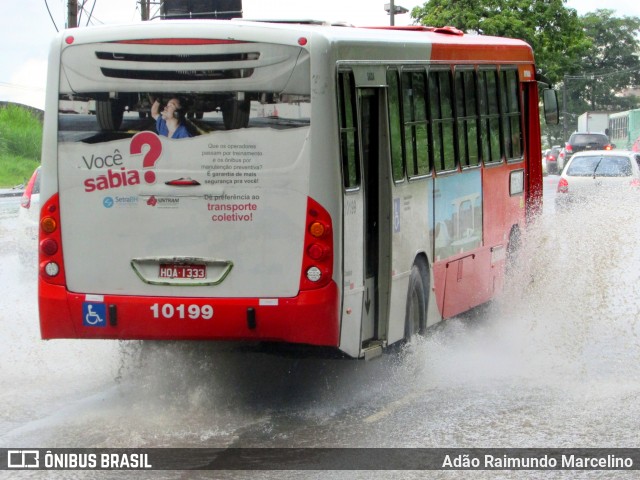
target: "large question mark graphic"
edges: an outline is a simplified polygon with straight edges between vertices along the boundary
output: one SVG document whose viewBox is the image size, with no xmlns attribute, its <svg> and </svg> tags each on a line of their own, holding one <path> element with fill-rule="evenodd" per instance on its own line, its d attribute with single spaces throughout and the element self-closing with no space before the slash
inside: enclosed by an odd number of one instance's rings
<svg viewBox="0 0 640 480">
<path fill-rule="evenodd" d="M 130 146 L 130 154 L 135 155 L 142 154 L 142 148 L 146 144 L 149 148 L 145 154 L 143 161 L 143 169 L 149 169 L 154 167 L 156 162 L 162 153 L 162 144 L 158 135 L 153 132 L 147 131 L 137 133 L 132 139 Z M 155 172 L 151 170 L 144 171 L 144 178 L 147 183 L 151 184 L 155 183 L 156 177 Z"/>
</svg>

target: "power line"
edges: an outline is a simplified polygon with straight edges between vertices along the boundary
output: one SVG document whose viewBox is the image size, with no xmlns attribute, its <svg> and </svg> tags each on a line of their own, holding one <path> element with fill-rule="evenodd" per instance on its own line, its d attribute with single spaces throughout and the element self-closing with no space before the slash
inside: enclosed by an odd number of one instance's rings
<svg viewBox="0 0 640 480">
<path fill-rule="evenodd" d="M 598 74 L 578 75 L 574 76 L 568 75 L 564 75 L 564 79 L 573 80 L 579 79 L 590 80 L 606 78 L 611 77 L 618 75 L 622 75 L 630 73 L 640 72 L 640 68 L 631 68 L 629 69 L 616 71 L 603 74 Z"/>
<path fill-rule="evenodd" d="M 80 9 L 80 11 L 77 17 L 76 25 L 78 25 L 79 27 L 82 18 L 82 14 L 85 9 L 84 7 L 88 0 L 83 0 L 81 4 L 79 5 Z M 77 0 L 76 0 L 76 4 L 77 2 Z"/>
<path fill-rule="evenodd" d="M 56 24 L 49 7 L 47 0 L 44 0 L 44 2 L 50 17 L 55 29 L 56 29 L 56 32 L 59 32 L 59 30 Z"/>
<path fill-rule="evenodd" d="M 37 90 L 41 91 L 45 91 L 45 87 L 30 86 L 24 85 L 20 85 L 4 82 L 0 82 L 0 87 L 5 87 L 18 90 L 30 91 Z"/>
<path fill-rule="evenodd" d="M 82 12 L 86 13 L 88 17 L 86 21 L 86 27 L 97 22 L 101 24 L 105 23 L 93 16 L 93 12 L 96 6 L 97 0 L 94 0 L 90 12 L 85 7 L 89 0 L 85 0 L 80 6 L 80 14 L 78 20 L 78 26 L 81 22 Z"/>
<path fill-rule="evenodd" d="M 90 21 L 91 21 L 93 13 L 94 10 L 97 2 L 97 0 L 94 0 L 91 10 L 89 13 L 89 16 L 87 20 L 87 26 L 88 26 Z"/>
</svg>

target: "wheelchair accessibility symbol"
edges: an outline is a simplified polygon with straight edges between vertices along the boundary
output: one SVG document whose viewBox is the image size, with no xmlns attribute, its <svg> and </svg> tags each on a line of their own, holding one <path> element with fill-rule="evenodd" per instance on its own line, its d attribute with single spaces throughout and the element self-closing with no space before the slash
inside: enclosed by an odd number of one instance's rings
<svg viewBox="0 0 640 480">
<path fill-rule="evenodd" d="M 106 327 L 106 305 L 103 303 L 96 303 L 84 302 L 82 314 L 83 314 L 83 326 L 96 327 Z"/>
</svg>

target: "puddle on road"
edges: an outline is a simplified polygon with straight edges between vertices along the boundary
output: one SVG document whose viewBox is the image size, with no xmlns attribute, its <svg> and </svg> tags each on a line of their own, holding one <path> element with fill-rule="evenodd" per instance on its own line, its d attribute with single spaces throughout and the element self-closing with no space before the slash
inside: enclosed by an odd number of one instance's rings
<svg viewBox="0 0 640 480">
<path fill-rule="evenodd" d="M 509 279 L 505 293 L 488 308 L 462 318 L 450 320 L 398 353 L 386 355 L 374 362 L 328 359 L 293 358 L 202 342 L 40 341 L 35 293 L 35 265 L 25 266 L 11 247 L 0 251 L 0 282 L 12 303 L 0 312 L 2 330 L 0 378 L 4 385 L 13 385 L 0 394 L 5 409 L 0 420 L 0 442 L 34 439 L 60 441 L 66 446 L 222 446 L 239 442 L 305 446 L 361 445 L 390 446 L 533 446 L 548 446 L 559 437 L 572 446 L 588 446 L 587 437 L 610 447 L 634 434 L 630 419 L 638 413 L 635 400 L 639 392 L 640 348 L 638 319 L 640 310 L 640 250 L 636 245 L 640 231 L 635 208 L 599 204 L 556 215 L 543 215 L 530 230 L 515 274 Z M 21 425 L 51 415 L 52 421 L 21 430 Z M 602 420 L 605 411 L 618 426 L 613 428 Z M 571 427 L 574 417 L 590 426 Z"/>
</svg>

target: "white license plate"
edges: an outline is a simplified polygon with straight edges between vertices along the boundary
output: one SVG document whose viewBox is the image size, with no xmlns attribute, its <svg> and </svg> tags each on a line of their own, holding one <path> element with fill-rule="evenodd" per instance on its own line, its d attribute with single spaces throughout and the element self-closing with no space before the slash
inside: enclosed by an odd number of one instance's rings
<svg viewBox="0 0 640 480">
<path fill-rule="evenodd" d="M 206 265 L 188 265 L 160 264 L 159 269 L 159 278 L 172 279 L 206 279 Z"/>
</svg>

